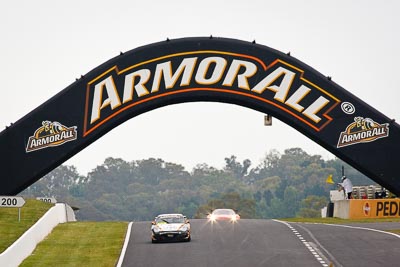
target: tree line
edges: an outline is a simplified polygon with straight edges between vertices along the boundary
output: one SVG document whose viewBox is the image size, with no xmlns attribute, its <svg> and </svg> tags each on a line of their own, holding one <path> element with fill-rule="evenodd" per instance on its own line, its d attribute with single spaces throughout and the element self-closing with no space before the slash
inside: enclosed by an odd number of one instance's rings
<svg viewBox="0 0 400 267">
<path fill-rule="evenodd" d="M 248 159 L 239 162 L 235 155 L 225 158 L 225 165 L 221 170 L 205 164 L 199 164 L 189 172 L 181 165 L 154 158 L 131 161 L 109 157 L 85 176 L 78 173 L 75 166 L 61 165 L 19 194 L 25 197 L 54 197 L 60 202 L 65 202 L 80 209 L 76 214 L 78 219 L 98 221 L 111 220 L 137 221 L 150 220 L 160 213 L 182 212 L 190 218 L 203 218 L 215 208 L 232 208 L 238 211 L 242 218 L 279 218 L 300 216 L 305 217 L 320 217 L 320 209 L 328 203 L 330 190 L 336 189 L 335 185 L 327 184 L 325 179 L 332 174 L 335 181 L 339 183 L 343 167 L 354 185 L 369 185 L 375 183 L 365 176 L 339 159 L 325 160 L 319 155 L 310 155 L 300 148 L 290 148 L 281 153 L 272 149 L 257 166 L 252 167 L 252 162 Z"/>
</svg>

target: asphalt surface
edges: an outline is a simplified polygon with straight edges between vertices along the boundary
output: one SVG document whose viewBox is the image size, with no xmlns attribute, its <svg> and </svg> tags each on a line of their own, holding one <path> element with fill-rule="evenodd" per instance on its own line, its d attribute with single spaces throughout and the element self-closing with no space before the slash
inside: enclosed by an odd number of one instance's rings
<svg viewBox="0 0 400 267">
<path fill-rule="evenodd" d="M 152 244 L 150 236 L 150 222 L 134 222 L 122 266 L 166 266 L 170 267 L 174 266 L 227 266 L 231 267 L 258 266 L 327 266 L 331 263 L 335 266 L 398 266 L 400 262 L 400 240 L 398 236 L 357 228 L 359 225 L 349 227 L 331 225 L 296 223 L 287 223 L 271 220 L 248 220 L 242 219 L 238 223 L 220 222 L 211 224 L 205 220 L 191 220 L 192 238 L 191 242 Z M 386 225 L 386 229 L 400 229 L 400 223 Z M 374 224 L 364 225 L 360 226 L 373 228 Z"/>
<path fill-rule="evenodd" d="M 299 233 L 308 238 L 310 242 L 316 244 L 318 249 L 327 256 L 334 266 L 366 266 L 370 267 L 379 266 L 400 266 L 400 236 L 396 236 L 381 232 L 383 230 L 400 229 L 400 223 L 373 223 L 341 225 L 311 224 L 297 223 L 290 224 L 297 229 Z M 374 229 L 379 231 L 373 231 L 368 229 Z"/>
</svg>

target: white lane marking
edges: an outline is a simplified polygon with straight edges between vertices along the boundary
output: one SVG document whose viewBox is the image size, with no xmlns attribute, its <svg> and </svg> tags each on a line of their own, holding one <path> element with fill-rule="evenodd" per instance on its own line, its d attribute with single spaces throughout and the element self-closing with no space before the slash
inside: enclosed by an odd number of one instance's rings
<svg viewBox="0 0 400 267">
<path fill-rule="evenodd" d="M 117 264 L 116 267 L 121 267 L 123 261 L 125 256 L 126 251 L 130 238 L 132 226 L 133 222 L 130 222 L 128 226 L 128 228 L 126 234 L 124 243 L 119 259 Z"/>
<path fill-rule="evenodd" d="M 345 225 L 333 224 L 322 224 L 324 225 L 335 226 L 348 228 L 364 230 L 372 231 L 380 233 L 382 233 L 394 236 L 398 238 L 400 238 L 400 235 L 394 233 L 381 230 L 377 230 L 377 229 L 361 227 Z"/>
<path fill-rule="evenodd" d="M 324 225 L 340 227 L 348 228 L 353 229 L 364 230 L 371 231 L 379 233 L 381 233 L 393 236 L 397 238 L 400 238 L 400 235 L 395 233 L 385 231 L 371 228 L 362 227 L 346 225 L 335 224 L 317 223 L 303 223 L 305 224 Z M 312 238 L 321 246 L 321 248 L 325 250 L 325 251 L 331 258 L 335 264 L 335 266 L 341 266 L 333 256 L 322 246 L 320 244 L 308 229 L 305 228 L 298 224 L 299 226 L 309 233 Z"/>
<path fill-rule="evenodd" d="M 299 224 L 297 224 L 297 225 L 308 233 L 308 234 L 314 241 L 316 243 L 314 248 L 317 252 L 318 251 L 320 250 L 316 247 L 318 246 L 327 254 L 334 264 L 334 266 L 335 266 L 339 267 L 342 266 L 330 252 L 324 247 L 322 245 L 311 232 L 311 231 L 306 228 L 303 226 Z"/>
<path fill-rule="evenodd" d="M 273 221 L 278 222 L 284 224 L 289 228 L 292 230 L 292 231 L 312 254 L 321 265 L 325 267 L 325 266 L 329 266 L 325 263 L 327 262 L 323 259 L 327 259 L 317 248 L 310 245 L 310 242 L 306 242 L 304 238 L 302 236 L 293 226 L 288 223 L 287 222 L 274 219 L 273 220 Z M 315 237 L 312 236 L 311 232 L 304 228 L 299 225 L 302 228 L 307 231 L 314 240 L 322 247 L 315 238 Z M 338 264 L 337 266 L 343 266 L 339 264 Z M 323 249 L 327 252 L 324 248 Z"/>
</svg>

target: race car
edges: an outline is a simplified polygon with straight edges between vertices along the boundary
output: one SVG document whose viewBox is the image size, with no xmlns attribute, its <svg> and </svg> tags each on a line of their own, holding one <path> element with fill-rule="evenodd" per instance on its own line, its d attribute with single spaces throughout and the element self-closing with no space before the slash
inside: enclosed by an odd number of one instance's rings
<svg viewBox="0 0 400 267">
<path fill-rule="evenodd" d="M 184 241 L 189 242 L 191 241 L 190 224 L 189 220 L 184 215 L 180 214 L 161 214 L 156 216 L 151 226 L 151 237 L 152 243 L 162 242 L 177 241 Z"/>
<path fill-rule="evenodd" d="M 215 209 L 212 213 L 207 216 L 207 219 L 212 223 L 220 220 L 224 220 L 232 222 L 232 223 L 237 221 L 240 219 L 240 215 L 235 212 L 234 210 L 230 209 Z"/>
</svg>

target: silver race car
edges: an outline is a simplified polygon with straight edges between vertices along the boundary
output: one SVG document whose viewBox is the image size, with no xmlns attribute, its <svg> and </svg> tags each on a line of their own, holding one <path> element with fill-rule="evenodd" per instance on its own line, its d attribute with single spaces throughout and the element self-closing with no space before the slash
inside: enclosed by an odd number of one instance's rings
<svg viewBox="0 0 400 267">
<path fill-rule="evenodd" d="M 156 217 L 152 223 L 151 230 L 151 237 L 152 243 L 160 242 L 164 241 L 168 242 L 169 241 L 183 241 L 190 242 L 191 238 L 190 227 L 190 223 L 188 219 L 184 215 L 180 214 L 161 214 Z"/>
</svg>

